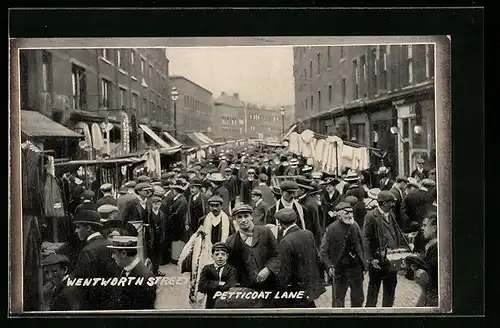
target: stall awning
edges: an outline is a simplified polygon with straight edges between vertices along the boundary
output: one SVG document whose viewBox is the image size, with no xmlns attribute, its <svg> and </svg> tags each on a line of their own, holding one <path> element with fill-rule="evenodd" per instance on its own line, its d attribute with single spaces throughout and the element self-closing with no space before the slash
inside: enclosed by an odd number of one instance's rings
<svg viewBox="0 0 500 328">
<path fill-rule="evenodd" d="M 186 134 L 197 146 L 202 147 L 208 146 L 208 143 L 203 141 L 203 140 L 196 136 L 196 133 L 188 132 Z"/>
<path fill-rule="evenodd" d="M 167 132 L 163 132 L 163 136 L 164 136 L 168 139 L 170 143 L 172 143 L 174 147 L 181 146 L 183 145 L 180 142 Z"/>
<path fill-rule="evenodd" d="M 29 137 L 62 137 L 83 138 L 84 136 L 76 132 L 71 130 L 36 111 L 21 110 L 21 130 L 24 136 Z"/>
<path fill-rule="evenodd" d="M 213 144 L 214 142 L 213 140 L 207 137 L 207 136 L 200 132 L 196 132 L 194 133 L 196 137 L 208 144 Z"/>
<path fill-rule="evenodd" d="M 296 124 L 292 125 L 285 133 L 284 132 L 283 139 L 285 139 L 296 129 L 297 125 L 298 124 Z"/>
<path fill-rule="evenodd" d="M 153 131 L 146 125 L 142 124 L 139 125 L 139 126 L 146 134 L 158 143 L 161 147 L 162 148 L 171 148 L 171 147 Z"/>
</svg>

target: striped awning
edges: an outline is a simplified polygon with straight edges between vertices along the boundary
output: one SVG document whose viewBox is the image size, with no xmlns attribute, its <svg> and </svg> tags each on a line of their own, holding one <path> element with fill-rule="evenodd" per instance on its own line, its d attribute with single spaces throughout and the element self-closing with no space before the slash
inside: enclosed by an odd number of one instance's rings
<svg viewBox="0 0 500 328">
<path fill-rule="evenodd" d="M 182 144 L 170 134 L 167 132 L 163 132 L 163 136 L 167 138 L 171 144 L 175 147 L 180 146 L 182 146 Z"/>
<path fill-rule="evenodd" d="M 291 126 L 286 132 L 285 134 L 284 132 L 283 139 L 289 138 L 287 137 L 296 129 L 297 125 L 298 124 L 295 124 Z"/>
<path fill-rule="evenodd" d="M 162 139 L 153 131 L 146 125 L 142 124 L 139 125 L 139 126 L 145 133 L 159 144 L 161 148 L 171 148 L 171 146 L 169 145 Z"/>
</svg>

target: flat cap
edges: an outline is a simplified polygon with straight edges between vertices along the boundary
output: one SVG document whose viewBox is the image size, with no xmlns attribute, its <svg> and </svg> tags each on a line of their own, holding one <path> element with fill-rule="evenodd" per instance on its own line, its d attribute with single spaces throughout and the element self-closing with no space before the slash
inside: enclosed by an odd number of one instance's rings
<svg viewBox="0 0 500 328">
<path fill-rule="evenodd" d="M 155 181 L 150 183 L 153 187 L 156 186 L 161 186 L 162 184 L 162 182 L 160 181 Z"/>
<path fill-rule="evenodd" d="M 174 167 L 176 168 L 173 168 L 173 172 L 178 173 L 182 172 L 180 171 L 182 170 L 178 167 Z"/>
<path fill-rule="evenodd" d="M 354 196 L 348 196 L 344 199 L 344 203 L 345 202 L 351 205 L 352 206 L 354 205 L 358 202 L 358 198 Z"/>
<path fill-rule="evenodd" d="M 379 188 L 371 188 L 373 189 L 369 189 L 367 193 L 369 198 L 375 200 L 377 200 L 378 195 L 381 191 L 381 189 Z"/>
<path fill-rule="evenodd" d="M 227 253 L 228 253 L 228 249 L 227 245 L 223 242 L 216 242 L 212 247 L 212 254 L 217 250 L 221 250 Z"/>
<path fill-rule="evenodd" d="M 237 214 L 244 213 L 251 213 L 253 212 L 253 208 L 249 205 L 245 204 L 241 204 L 241 205 L 236 206 L 233 211 L 232 216 L 233 214 L 233 217 L 237 215 Z"/>
<path fill-rule="evenodd" d="M 104 205 L 99 206 L 97 210 L 100 214 L 108 214 L 113 212 L 114 211 L 119 211 L 118 207 L 114 205 L 108 204 L 102 204 Z"/>
<path fill-rule="evenodd" d="M 153 195 L 155 196 L 162 197 L 165 193 L 166 191 L 160 186 L 157 185 L 153 186 Z"/>
<path fill-rule="evenodd" d="M 348 212 L 352 212 L 353 210 L 352 205 L 347 202 L 340 202 L 335 206 L 335 210 L 338 211 L 343 210 Z"/>
<path fill-rule="evenodd" d="M 154 195 L 154 196 L 151 197 L 151 201 L 152 203 L 157 202 L 162 202 L 162 198 L 159 196 Z"/>
<path fill-rule="evenodd" d="M 95 194 L 92 190 L 84 190 L 82 194 L 83 197 L 86 198 L 92 198 L 96 195 Z"/>
<path fill-rule="evenodd" d="M 125 187 L 130 188 L 136 188 L 134 187 L 138 184 L 134 181 L 129 181 L 125 183 Z"/>
<path fill-rule="evenodd" d="M 161 176 L 161 178 L 162 180 L 169 179 L 174 176 L 175 176 L 175 173 L 173 172 L 165 172 L 167 173 L 163 173 Z"/>
<path fill-rule="evenodd" d="M 208 203 L 218 203 L 222 204 L 224 202 L 222 198 L 221 197 L 217 195 L 215 195 L 211 196 L 208 200 Z"/>
<path fill-rule="evenodd" d="M 120 194 L 126 194 L 127 192 L 127 188 L 126 186 L 122 186 L 121 188 L 120 186 L 119 193 Z"/>
<path fill-rule="evenodd" d="M 141 182 L 136 185 L 134 189 L 135 189 L 135 191 L 152 190 L 152 186 L 148 183 L 144 182 Z"/>
<path fill-rule="evenodd" d="M 48 266 L 57 264 L 68 265 L 69 265 L 69 261 L 68 257 L 62 254 L 52 253 L 54 254 L 50 254 L 42 260 L 42 266 Z"/>
<path fill-rule="evenodd" d="M 425 162 L 425 160 L 421 158 L 417 159 L 416 162 L 420 164 L 424 164 Z"/>
<path fill-rule="evenodd" d="M 145 175 L 142 175 L 138 177 L 137 176 L 136 181 L 138 184 L 144 182 L 150 182 L 151 180 L 151 178 Z"/>
<path fill-rule="evenodd" d="M 421 182 L 421 184 L 422 186 L 427 188 L 434 187 L 436 185 L 435 181 L 434 181 L 430 179 L 423 179 Z"/>
<path fill-rule="evenodd" d="M 408 178 L 404 176 L 400 175 L 396 177 L 396 182 L 400 182 L 398 183 L 403 182 L 408 183 Z"/>
<path fill-rule="evenodd" d="M 251 193 L 253 194 L 251 195 L 255 195 L 262 196 L 263 194 L 262 190 L 256 188 L 254 189 L 253 189 Z"/>
<path fill-rule="evenodd" d="M 224 170 L 224 171 L 230 173 L 228 172 L 232 172 L 232 168 L 228 167 L 227 166 Z"/>
<path fill-rule="evenodd" d="M 190 181 L 190 186 L 201 186 L 202 184 L 202 180 L 198 179 L 199 178 L 195 178 Z"/>
<path fill-rule="evenodd" d="M 389 191 L 385 190 L 382 190 L 377 196 L 377 202 L 382 202 L 394 200 L 396 199 L 394 195 Z"/>
<path fill-rule="evenodd" d="M 276 220 L 283 223 L 292 223 L 296 221 L 297 219 L 297 214 L 295 211 L 295 210 L 289 208 L 285 208 L 276 212 L 275 217 Z"/>
<path fill-rule="evenodd" d="M 283 191 L 295 190 L 299 189 L 299 188 L 298 184 L 294 181 L 288 180 L 284 181 L 280 184 L 280 189 Z"/>
<path fill-rule="evenodd" d="M 100 190 L 104 192 L 109 191 L 113 190 L 112 189 L 112 184 L 110 183 L 106 183 L 100 186 Z"/>
<path fill-rule="evenodd" d="M 259 173 L 259 177 L 258 175 L 260 181 L 265 182 L 269 180 L 267 179 L 269 179 L 267 175 L 263 173 L 261 173 L 260 175 Z"/>
</svg>

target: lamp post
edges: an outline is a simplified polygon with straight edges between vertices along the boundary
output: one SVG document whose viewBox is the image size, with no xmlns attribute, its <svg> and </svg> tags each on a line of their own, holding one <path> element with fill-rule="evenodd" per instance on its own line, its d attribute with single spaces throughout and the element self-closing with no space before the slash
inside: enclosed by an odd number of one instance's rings
<svg viewBox="0 0 500 328">
<path fill-rule="evenodd" d="M 171 93 L 171 97 L 173 101 L 173 111 L 174 135 L 176 139 L 177 137 L 177 126 L 176 107 L 176 102 L 178 98 L 178 92 L 176 88 L 177 87 L 173 87 Z"/>
<path fill-rule="evenodd" d="M 281 115 L 282 129 L 282 140 L 284 137 L 284 120 L 285 112 L 285 108 L 286 107 L 282 106 L 280 111 Z"/>
</svg>

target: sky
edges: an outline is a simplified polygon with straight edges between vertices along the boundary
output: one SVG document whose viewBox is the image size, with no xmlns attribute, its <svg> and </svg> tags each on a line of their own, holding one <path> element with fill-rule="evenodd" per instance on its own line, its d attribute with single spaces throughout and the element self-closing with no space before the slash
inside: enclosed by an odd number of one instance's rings
<svg viewBox="0 0 500 328">
<path fill-rule="evenodd" d="M 229 94 L 238 93 L 241 101 L 260 105 L 273 106 L 290 105 L 294 104 L 293 63 L 293 47 L 212 47 L 210 48 L 167 48 L 166 53 L 169 60 L 169 75 L 181 75 L 211 91 L 214 98 L 219 97 L 223 91 Z"/>
</svg>

